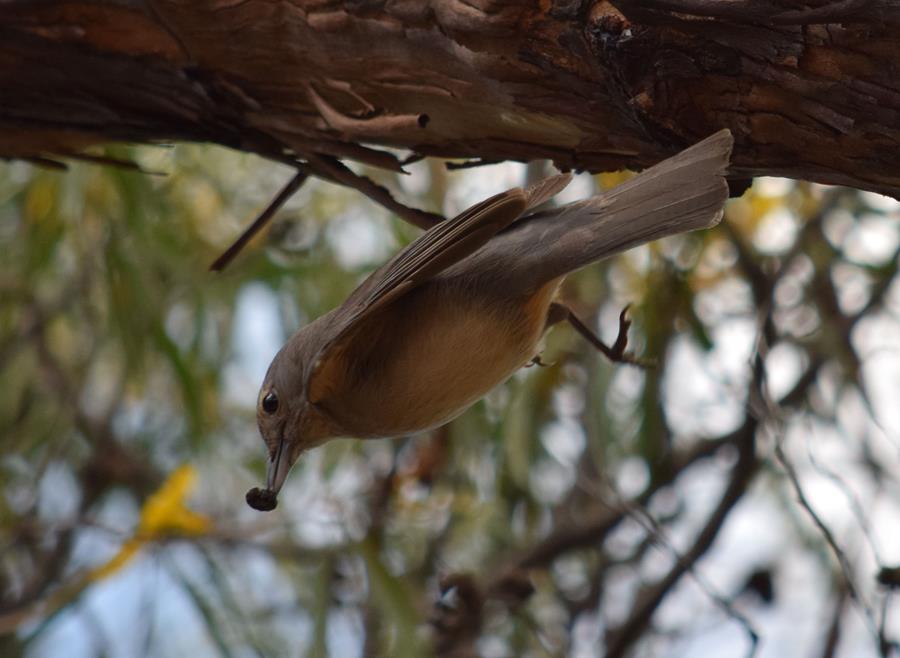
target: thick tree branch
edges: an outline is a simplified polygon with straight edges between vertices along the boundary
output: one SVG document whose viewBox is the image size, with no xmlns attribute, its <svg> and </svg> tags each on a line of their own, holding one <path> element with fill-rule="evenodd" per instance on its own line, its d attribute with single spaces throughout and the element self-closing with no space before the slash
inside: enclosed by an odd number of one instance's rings
<svg viewBox="0 0 900 658">
<path fill-rule="evenodd" d="M 0 25 L 0 155 L 51 161 L 108 141 L 209 141 L 271 157 L 304 160 L 320 155 L 398 170 L 398 158 L 369 144 L 407 149 L 418 155 L 471 158 L 477 161 L 553 159 L 559 168 L 601 170 L 646 166 L 724 126 L 736 135 L 732 174 L 739 179 L 766 173 L 900 194 L 900 167 L 893 155 L 900 144 L 900 84 L 890 71 L 900 52 L 894 32 L 900 9 L 884 1 L 801 2 L 784 0 L 762 2 L 690 0 L 545 2 L 498 0 L 472 2 L 372 3 L 295 0 L 286 3 L 151 0 L 123 3 L 95 0 L 7 1 Z"/>
</svg>

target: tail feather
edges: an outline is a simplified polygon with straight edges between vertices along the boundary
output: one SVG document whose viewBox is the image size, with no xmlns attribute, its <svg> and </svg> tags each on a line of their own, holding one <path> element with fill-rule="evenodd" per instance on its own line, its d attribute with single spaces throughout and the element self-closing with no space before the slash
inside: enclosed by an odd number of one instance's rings
<svg viewBox="0 0 900 658">
<path fill-rule="evenodd" d="M 568 173 L 564 173 L 545 178 L 529 186 L 525 191 L 526 196 L 527 210 L 531 210 L 536 208 L 550 199 L 561 191 L 571 182 L 572 174 Z"/>
<path fill-rule="evenodd" d="M 729 163 L 733 139 L 729 130 L 722 130 L 676 155 L 648 169 L 614 189 L 586 200 L 524 218 L 493 239 L 479 252 L 470 257 L 481 261 L 482 268 L 488 266 L 494 276 L 510 280 L 510 285 L 534 288 L 582 267 L 632 247 L 667 236 L 713 226 L 720 221 L 729 189 L 724 176 Z"/>
</svg>

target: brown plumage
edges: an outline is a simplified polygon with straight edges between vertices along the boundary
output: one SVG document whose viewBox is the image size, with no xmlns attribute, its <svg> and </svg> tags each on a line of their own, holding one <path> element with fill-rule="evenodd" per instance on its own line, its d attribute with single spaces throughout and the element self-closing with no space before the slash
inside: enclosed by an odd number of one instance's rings
<svg viewBox="0 0 900 658">
<path fill-rule="evenodd" d="M 270 458 L 268 492 L 276 494 L 300 453 L 337 436 L 388 437 L 429 429 L 452 419 L 534 357 L 548 324 L 555 291 L 566 274 L 628 248 L 672 234 L 708 227 L 719 221 L 728 192 L 724 177 L 732 145 L 732 135 L 725 129 L 608 192 L 580 202 L 534 214 L 527 214 L 569 184 L 569 175 L 553 176 L 525 190 L 517 188 L 498 194 L 426 232 L 369 277 L 339 307 L 295 333 L 274 358 L 260 391 L 257 418 Z M 274 507 L 274 496 L 267 495 L 263 508 Z M 257 489 L 248 502 L 262 500 Z"/>
</svg>

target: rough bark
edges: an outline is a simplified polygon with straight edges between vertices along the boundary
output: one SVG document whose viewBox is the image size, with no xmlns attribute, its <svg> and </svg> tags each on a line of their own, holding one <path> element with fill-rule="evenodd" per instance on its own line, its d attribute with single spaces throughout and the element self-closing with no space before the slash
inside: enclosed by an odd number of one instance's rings
<svg viewBox="0 0 900 658">
<path fill-rule="evenodd" d="M 895 74 L 900 55 L 900 10 L 887 1 L 703 0 L 371 0 L 214 1 L 210 0 L 7 0 L 0 11 L 0 156 L 48 160 L 104 141 L 210 141 L 284 160 L 301 160 L 334 180 L 338 158 L 399 170 L 398 158 L 377 146 L 400 147 L 414 154 L 494 160 L 552 158 L 559 167 L 598 170 L 646 166 L 723 126 L 736 134 L 733 176 L 778 175 L 857 187 L 900 196 L 900 77 Z"/>
</svg>

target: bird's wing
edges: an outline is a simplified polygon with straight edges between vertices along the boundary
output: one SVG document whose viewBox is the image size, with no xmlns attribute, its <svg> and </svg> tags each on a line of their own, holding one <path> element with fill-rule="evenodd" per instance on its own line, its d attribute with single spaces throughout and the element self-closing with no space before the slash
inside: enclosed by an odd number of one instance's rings
<svg viewBox="0 0 900 658">
<path fill-rule="evenodd" d="M 571 181 L 571 174 L 561 174 L 544 179 L 525 189 L 514 188 L 478 203 L 452 219 L 442 222 L 423 234 L 366 279 L 334 313 L 329 324 L 330 337 L 317 353 L 307 379 L 307 398 L 315 404 L 326 396 L 332 376 L 341 365 L 341 345 L 372 313 L 471 254 L 527 211 L 542 204 L 564 188 Z"/>
</svg>

